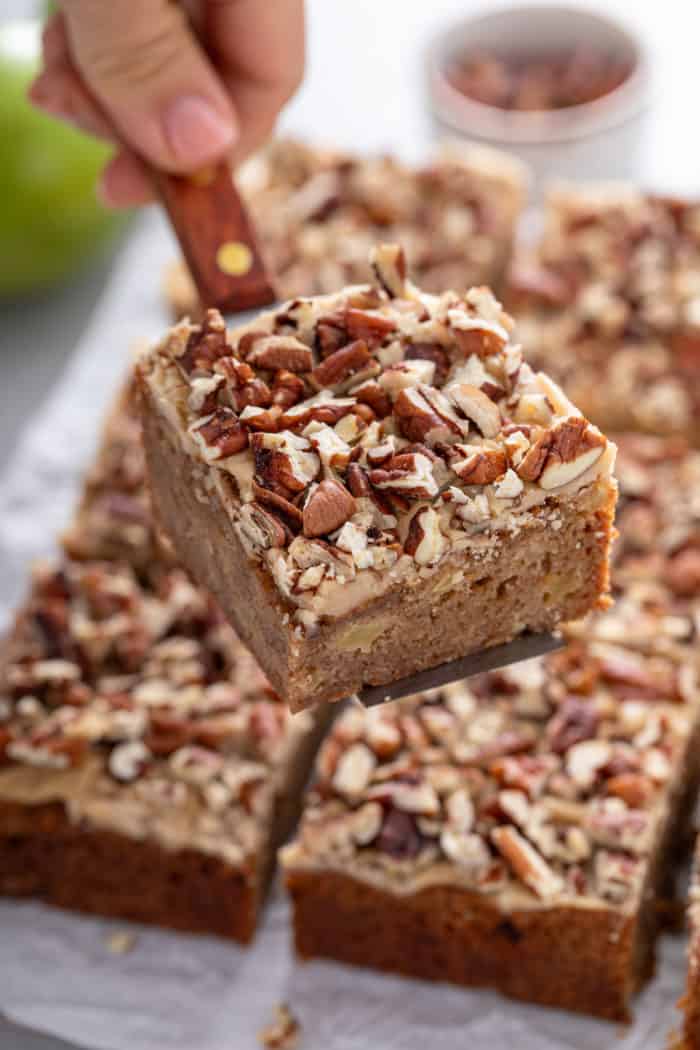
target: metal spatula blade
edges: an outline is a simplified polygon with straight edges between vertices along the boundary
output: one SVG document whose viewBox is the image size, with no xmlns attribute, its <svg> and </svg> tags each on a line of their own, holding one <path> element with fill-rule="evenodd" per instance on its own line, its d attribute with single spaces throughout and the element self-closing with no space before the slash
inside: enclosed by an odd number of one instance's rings
<svg viewBox="0 0 700 1050">
<path fill-rule="evenodd" d="M 384 685 L 366 687 L 357 694 L 357 699 L 363 707 L 373 706 L 439 687 L 476 675 L 547 654 L 563 647 L 565 643 L 562 637 L 555 633 L 526 633 L 508 643 L 482 650 Z"/>
<path fill-rule="evenodd" d="M 203 306 L 217 308 L 226 315 L 226 322 L 231 326 L 246 324 L 263 308 L 275 308 L 279 299 L 259 248 L 253 225 L 233 181 L 229 165 L 222 161 L 192 176 L 184 177 L 152 172 L 154 186 L 165 208 L 186 260 Z M 563 642 L 557 634 L 524 634 L 510 643 L 480 651 L 386 685 L 362 689 L 358 698 L 363 705 L 370 706 L 406 696 L 550 652 L 562 646 Z"/>
</svg>

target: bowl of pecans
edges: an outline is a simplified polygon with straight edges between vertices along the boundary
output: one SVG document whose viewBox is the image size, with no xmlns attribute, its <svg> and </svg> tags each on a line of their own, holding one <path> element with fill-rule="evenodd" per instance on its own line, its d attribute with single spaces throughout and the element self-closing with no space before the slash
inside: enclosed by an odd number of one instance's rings
<svg viewBox="0 0 700 1050">
<path fill-rule="evenodd" d="M 428 61 L 431 102 L 438 122 L 471 138 L 512 150 L 530 165 L 538 181 L 548 177 L 577 178 L 623 178 L 638 175 L 642 133 L 649 97 L 649 61 L 643 41 L 631 30 L 607 16 L 578 7 L 536 5 L 515 7 L 469 17 L 447 27 L 430 48 Z"/>
</svg>

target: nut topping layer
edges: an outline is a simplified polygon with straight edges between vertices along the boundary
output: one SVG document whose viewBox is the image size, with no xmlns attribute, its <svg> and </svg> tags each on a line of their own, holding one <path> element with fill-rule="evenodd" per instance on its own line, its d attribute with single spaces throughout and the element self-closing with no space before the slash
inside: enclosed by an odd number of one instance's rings
<svg viewBox="0 0 700 1050">
<path fill-rule="evenodd" d="M 367 579 L 357 598 L 373 588 L 372 573 L 433 570 L 443 558 L 509 523 L 510 532 L 537 506 L 566 499 L 610 474 L 615 450 L 546 376 L 532 371 L 510 339 L 512 321 L 486 287 L 435 296 L 420 292 L 407 279 L 404 252 L 396 245 L 379 245 L 371 257 L 377 284 L 352 287 L 332 297 L 293 300 L 227 336 L 220 315 L 211 310 L 199 326 L 182 322 L 142 361 L 142 373 L 162 411 L 172 420 L 189 454 L 212 469 L 211 477 L 251 558 L 266 565 L 282 595 L 293 605 L 297 622 L 307 626 L 338 580 Z"/>
<path fill-rule="evenodd" d="M 626 651 L 580 640 L 543 661 L 534 661 L 370 711 L 350 707 L 337 722 L 318 757 L 317 774 L 296 841 L 283 852 L 285 866 L 335 868 L 402 893 L 437 884 L 455 884 L 490 896 L 504 908 L 548 906 L 558 901 L 633 909 L 639 900 L 649 856 L 666 815 L 668 799 L 682 773 L 682 762 L 700 704 L 696 669 L 686 662 L 687 690 L 677 691 L 679 664 L 671 659 L 638 657 L 633 686 L 618 670 Z M 667 687 L 658 689 L 661 671 Z"/>
<path fill-rule="evenodd" d="M 544 236 L 534 255 L 517 259 L 511 268 L 506 301 L 518 318 L 518 330 L 529 361 L 550 370 L 592 417 L 615 429 L 639 429 L 654 433 L 694 432 L 700 403 L 700 201 L 645 194 L 626 183 L 594 187 L 563 186 L 552 192 L 548 201 Z"/>
</svg>

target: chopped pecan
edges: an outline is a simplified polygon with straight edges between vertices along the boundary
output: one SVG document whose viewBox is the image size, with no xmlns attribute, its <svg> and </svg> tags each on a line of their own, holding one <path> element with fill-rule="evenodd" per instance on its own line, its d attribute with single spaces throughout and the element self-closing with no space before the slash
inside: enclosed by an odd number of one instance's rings
<svg viewBox="0 0 700 1050">
<path fill-rule="evenodd" d="M 117 780 L 124 783 L 133 781 L 141 775 L 151 758 L 151 753 L 142 741 L 134 740 L 119 745 L 112 750 L 107 763 L 110 774 Z"/>
<path fill-rule="evenodd" d="M 356 463 L 350 463 L 347 470 L 346 479 L 347 485 L 352 495 L 357 498 L 370 496 L 371 492 L 371 486 L 366 472 Z"/>
<path fill-rule="evenodd" d="M 280 335 L 266 335 L 265 337 L 257 339 L 246 355 L 247 362 L 257 368 L 276 371 L 283 370 L 295 373 L 301 373 L 310 372 L 313 367 L 313 358 L 311 349 L 295 337 Z"/>
<path fill-rule="evenodd" d="M 377 761 L 373 752 L 363 743 L 358 743 L 353 745 L 340 755 L 333 777 L 332 783 L 333 787 L 338 793 L 351 799 L 358 799 L 367 787 L 369 783 Z"/>
<path fill-rule="evenodd" d="M 229 396 L 233 409 L 239 413 L 249 406 L 268 408 L 272 402 L 271 392 L 267 384 L 260 379 L 255 378 L 234 389 L 229 389 Z"/>
<path fill-rule="evenodd" d="M 375 247 L 371 254 L 370 260 L 373 271 L 378 282 L 391 298 L 402 298 L 405 293 L 405 285 L 407 269 L 404 251 L 400 246 L 393 244 L 382 244 Z"/>
<path fill-rule="evenodd" d="M 637 773 L 629 772 L 619 774 L 608 779 L 605 783 L 605 790 L 607 794 L 620 798 L 631 808 L 636 809 L 643 808 L 649 801 L 653 794 L 654 788 L 652 781 L 648 777 Z"/>
<path fill-rule="evenodd" d="M 601 456 L 606 446 L 606 440 L 600 433 L 593 430 L 584 418 L 573 417 L 556 424 L 549 432 L 551 441 L 546 463 L 538 479 L 541 487 L 547 489 L 560 487 L 579 476 Z"/>
<path fill-rule="evenodd" d="M 499 325 L 486 322 L 475 318 L 470 320 L 470 327 L 454 327 L 455 336 L 459 347 L 463 354 L 468 356 L 473 354 L 482 357 L 487 357 L 503 350 L 507 342 L 507 333 L 501 329 Z"/>
<path fill-rule="evenodd" d="M 284 519 L 285 524 L 293 531 L 298 531 L 302 524 L 302 511 L 294 504 L 278 493 L 262 486 L 253 480 L 252 488 L 254 496 L 257 502 Z"/>
<path fill-rule="evenodd" d="M 315 331 L 315 340 L 320 357 L 324 358 L 330 355 L 351 340 L 341 318 L 327 317 L 319 319 Z"/>
<path fill-rule="evenodd" d="M 315 488 L 307 501 L 303 511 L 303 532 L 306 537 L 313 538 L 326 535 L 341 527 L 355 512 L 356 506 L 354 498 L 341 482 L 331 479 L 326 479 Z"/>
<path fill-rule="evenodd" d="M 254 551 L 285 547 L 291 538 L 291 533 L 275 515 L 254 501 L 242 506 L 238 522 L 238 527 L 242 539 L 247 542 Z"/>
<path fill-rule="evenodd" d="M 373 348 L 383 343 L 387 336 L 396 330 L 396 323 L 392 320 L 377 313 L 351 307 L 347 307 L 343 312 L 343 323 L 346 330 L 352 339 L 364 341 L 368 347 Z"/>
<path fill-rule="evenodd" d="M 463 413 L 470 420 L 475 424 L 485 438 L 494 438 L 499 434 L 501 427 L 501 416 L 497 405 L 480 389 L 465 383 L 453 383 L 445 387 L 444 393 Z"/>
<path fill-rule="evenodd" d="M 427 456 L 419 453 L 408 453 L 393 457 L 385 467 L 369 471 L 369 480 L 374 487 L 389 493 L 413 499 L 429 499 L 437 495 L 438 489 L 433 472 L 433 464 Z"/>
<path fill-rule="evenodd" d="M 337 350 L 328 356 L 312 370 L 311 377 L 317 388 L 333 388 L 345 383 L 357 373 L 363 370 L 372 359 L 366 344 L 361 340 L 357 340 Z"/>
<path fill-rule="evenodd" d="M 561 893 L 564 887 L 563 880 L 525 838 L 513 826 L 495 827 L 491 833 L 491 840 L 512 869 L 515 875 L 539 897 L 544 900 L 551 900 Z"/>
<path fill-rule="evenodd" d="M 508 468 L 506 453 L 501 448 L 492 448 L 482 445 L 456 445 L 456 452 L 463 454 L 463 458 L 456 458 L 450 464 L 453 471 L 468 485 L 485 485 L 496 481 L 503 476 Z"/>
<path fill-rule="evenodd" d="M 434 382 L 436 386 L 441 387 L 444 383 L 449 373 L 451 361 L 448 351 L 444 348 L 437 344 L 422 342 L 416 342 L 406 347 L 405 356 L 406 361 L 421 360 L 432 362 L 434 366 L 434 377 L 426 382 Z"/>
<path fill-rule="evenodd" d="M 313 421 L 334 425 L 341 419 L 353 411 L 356 405 L 355 397 L 331 397 L 324 391 L 285 410 L 280 421 L 282 427 L 293 429 L 297 429 Z"/>
<path fill-rule="evenodd" d="M 380 385 L 377 380 L 372 379 L 362 383 L 360 386 L 352 388 L 350 392 L 360 404 L 364 404 L 371 408 L 377 419 L 383 419 L 390 415 L 392 411 L 392 404 L 390 398 Z"/>
<path fill-rule="evenodd" d="M 411 519 L 407 536 L 404 546 L 405 553 L 410 554 L 419 565 L 427 565 L 434 564 L 439 559 L 446 549 L 448 541 L 440 529 L 440 517 L 432 507 L 423 507 L 416 512 Z"/>
<path fill-rule="evenodd" d="M 206 314 L 203 323 L 194 329 L 189 336 L 183 353 L 176 359 L 181 368 L 188 374 L 197 369 L 208 371 L 216 360 L 231 353 L 231 348 L 227 344 L 225 323 L 219 311 L 210 309 Z"/>
<path fill-rule="evenodd" d="M 305 388 L 303 379 L 294 373 L 281 368 L 274 376 L 272 388 L 272 401 L 274 405 L 279 405 L 284 409 L 291 407 L 304 398 Z"/>
<path fill-rule="evenodd" d="M 215 411 L 212 416 L 202 422 L 197 423 L 191 427 L 191 433 L 202 449 L 207 460 L 215 460 L 234 455 L 247 447 L 249 439 L 247 428 L 241 423 L 235 413 L 230 409 L 222 406 Z"/>
<path fill-rule="evenodd" d="M 683 598 L 692 598 L 700 595 L 700 549 L 686 548 L 667 560 L 663 574 L 664 580 L 675 594 Z"/>
<path fill-rule="evenodd" d="M 276 432 L 279 428 L 282 411 L 279 406 L 273 406 L 270 408 L 265 408 L 249 405 L 242 412 L 239 420 L 252 430 L 272 433 Z"/>
<path fill-rule="evenodd" d="M 581 741 L 595 737 L 599 723 L 599 716 L 593 703 L 574 696 L 570 696 L 566 698 L 548 724 L 546 730 L 547 737 L 551 748 L 555 754 L 562 754 Z"/>
<path fill-rule="evenodd" d="M 255 459 L 256 474 L 261 480 L 264 486 L 274 488 L 279 484 L 290 492 L 302 492 L 317 477 L 320 467 L 320 460 L 307 440 L 287 431 L 278 434 L 258 433 L 252 435 L 251 442 Z"/>
<path fill-rule="evenodd" d="M 569 281 L 552 269 L 533 262 L 518 261 L 511 267 L 508 277 L 508 292 L 509 304 L 514 303 L 519 307 L 533 303 L 551 307 L 564 306 L 573 301 L 574 290 Z"/>
<path fill-rule="evenodd" d="M 454 440 L 455 433 L 460 432 L 452 423 L 446 422 L 445 418 L 436 412 L 433 406 L 427 399 L 424 393 L 425 388 L 415 388 L 411 387 L 401 390 L 394 404 L 394 411 L 401 433 L 410 441 L 424 442 L 430 445 L 439 442 Z"/>
</svg>

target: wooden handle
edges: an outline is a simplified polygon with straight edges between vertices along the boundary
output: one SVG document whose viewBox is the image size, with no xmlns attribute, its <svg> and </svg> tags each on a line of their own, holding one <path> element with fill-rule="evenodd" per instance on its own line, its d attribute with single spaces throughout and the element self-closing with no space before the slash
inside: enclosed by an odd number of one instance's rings
<svg viewBox="0 0 700 1050">
<path fill-rule="evenodd" d="M 153 170 L 152 175 L 156 190 L 166 210 L 183 252 L 202 303 L 205 307 L 215 307 L 224 312 L 237 312 L 268 305 L 277 299 L 276 292 L 258 247 L 252 225 L 234 183 L 229 165 L 223 161 L 191 176 L 175 176 Z"/>
</svg>

